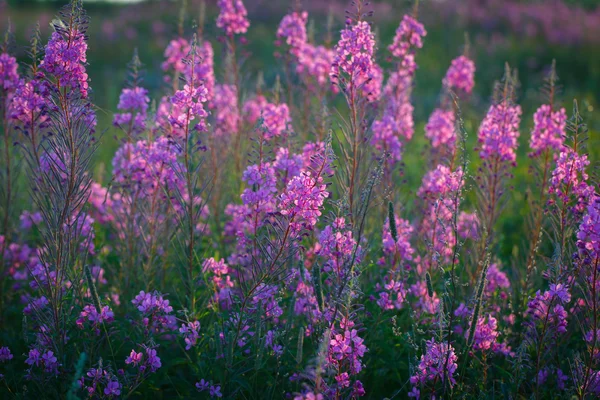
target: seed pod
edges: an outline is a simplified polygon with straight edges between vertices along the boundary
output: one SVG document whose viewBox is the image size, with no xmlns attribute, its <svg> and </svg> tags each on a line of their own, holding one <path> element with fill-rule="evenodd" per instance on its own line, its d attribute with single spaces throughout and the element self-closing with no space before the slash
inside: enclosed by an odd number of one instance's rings
<svg viewBox="0 0 600 400">
<path fill-rule="evenodd" d="M 388 204 L 388 212 L 389 226 L 390 232 L 395 244 L 398 240 L 398 237 L 396 224 L 393 206 L 393 203 L 390 201 Z"/>
<path fill-rule="evenodd" d="M 298 335 L 297 349 L 296 356 L 296 360 L 297 364 L 301 364 L 303 355 L 303 344 L 305 327 L 301 327 L 299 330 Z"/>
<path fill-rule="evenodd" d="M 431 298 L 433 298 L 434 293 L 432 283 L 431 277 L 429 273 L 430 272 L 426 272 L 426 281 L 428 296 Z"/>
</svg>

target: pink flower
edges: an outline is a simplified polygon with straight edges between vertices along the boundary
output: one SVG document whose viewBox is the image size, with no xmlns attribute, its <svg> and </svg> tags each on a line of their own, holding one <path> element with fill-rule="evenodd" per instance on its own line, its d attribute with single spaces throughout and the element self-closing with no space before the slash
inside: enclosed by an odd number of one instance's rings
<svg viewBox="0 0 600 400">
<path fill-rule="evenodd" d="M 518 143 L 520 118 L 522 113 L 520 105 L 509 105 L 505 102 L 491 106 L 479 129 L 478 137 L 480 157 L 485 160 L 492 158 L 497 158 L 501 161 L 508 161 L 514 163 L 516 159 L 516 150 Z"/>
<path fill-rule="evenodd" d="M 307 41 L 306 22 L 307 24 L 308 13 L 305 11 L 301 13 L 295 12 L 285 15 L 280 24 L 277 31 L 277 37 L 280 39 L 284 39 L 288 45 L 292 47 L 292 53 L 294 54 Z"/>
<path fill-rule="evenodd" d="M 567 116 L 564 107 L 554 112 L 550 105 L 543 105 L 538 108 L 534 115 L 534 127 L 531 133 L 530 146 L 533 151 L 531 155 L 538 155 L 547 150 L 552 150 L 556 151 L 561 150 L 564 140 Z"/>
<path fill-rule="evenodd" d="M 217 4 L 220 10 L 219 14 L 216 21 L 216 26 L 224 30 L 227 36 L 232 36 L 236 34 L 242 34 L 246 33 L 250 24 L 247 18 L 247 12 L 242 0 L 218 0 Z"/>
<path fill-rule="evenodd" d="M 389 50 L 395 58 L 403 58 L 407 55 L 411 47 L 418 48 L 422 48 L 423 44 L 422 39 L 427 33 L 422 24 L 409 15 L 404 15 L 403 19 L 396 31 L 393 43 L 389 46 Z"/>
<path fill-rule="evenodd" d="M 12 89 L 16 88 L 19 83 L 18 68 L 18 64 L 15 57 L 13 57 L 6 53 L 2 53 L 0 56 L 0 87 L 6 90 Z"/>
<path fill-rule="evenodd" d="M 437 148 L 445 145 L 450 151 L 454 150 L 457 137 L 455 129 L 455 116 L 452 110 L 447 111 L 437 108 L 431 115 L 425 127 L 425 135 L 431 142 L 432 148 Z"/>
<path fill-rule="evenodd" d="M 365 21 L 359 21 L 355 25 L 346 27 L 341 33 L 341 37 L 335 48 L 335 56 L 330 71 L 330 77 L 333 84 L 339 83 L 341 78 L 348 80 L 347 86 L 354 87 L 360 82 L 366 82 L 372 72 L 374 62 L 373 57 L 375 45 L 374 35 L 371 31 L 370 25 Z"/>
<path fill-rule="evenodd" d="M 443 84 L 447 89 L 452 90 L 457 89 L 462 91 L 467 94 L 471 93 L 474 86 L 475 63 L 467 57 L 462 55 L 453 60 L 443 80 Z"/>
</svg>

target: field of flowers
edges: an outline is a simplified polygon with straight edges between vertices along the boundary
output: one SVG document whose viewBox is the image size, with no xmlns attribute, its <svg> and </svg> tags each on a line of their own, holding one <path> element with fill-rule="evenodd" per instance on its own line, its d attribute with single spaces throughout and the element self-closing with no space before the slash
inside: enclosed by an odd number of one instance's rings
<svg viewBox="0 0 600 400">
<path fill-rule="evenodd" d="M 0 398 L 116 399 L 121 398 L 335 399 L 600 398 L 600 195 L 595 167 L 600 151 L 594 109 L 600 107 L 600 7 L 553 0 L 551 8 L 536 2 L 477 0 L 427 2 L 305 1 L 216 0 L 160 1 L 118 7 L 72 0 L 54 15 L 56 3 L 28 7 L 0 0 L 0 27 L 5 28 L 0 53 Z"/>
</svg>

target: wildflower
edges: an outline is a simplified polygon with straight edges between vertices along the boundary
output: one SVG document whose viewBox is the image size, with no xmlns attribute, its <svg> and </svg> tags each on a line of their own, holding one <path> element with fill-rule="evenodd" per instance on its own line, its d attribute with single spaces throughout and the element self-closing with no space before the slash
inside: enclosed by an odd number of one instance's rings
<svg viewBox="0 0 600 400">
<path fill-rule="evenodd" d="M 110 380 L 104 390 L 104 394 L 108 396 L 119 396 L 121 393 L 120 388 L 121 390 L 121 386 L 119 382 L 114 380 Z"/>
<path fill-rule="evenodd" d="M 30 212 L 26 210 L 19 216 L 20 222 L 20 227 L 25 231 L 30 230 L 33 225 L 38 225 L 42 223 L 43 219 L 41 213 L 39 212 L 30 213 Z"/>
<path fill-rule="evenodd" d="M 87 43 L 85 37 L 85 33 L 76 26 L 71 25 L 66 29 L 61 28 L 52 33 L 51 37 L 45 49 L 45 56 L 43 60 L 40 64 L 40 68 L 45 72 L 55 78 L 60 88 L 64 88 L 77 89 L 83 98 L 87 98 L 89 88 L 88 77 L 85 67 L 87 60 L 86 54 L 87 48 Z"/>
<path fill-rule="evenodd" d="M 538 108 L 534 115 L 534 127 L 531 133 L 530 143 L 530 147 L 533 151 L 531 155 L 538 155 L 547 150 L 552 150 L 557 151 L 562 149 L 565 133 L 567 116 L 564 107 L 554 112 L 550 105 L 543 105 Z"/>
<path fill-rule="evenodd" d="M 312 176 L 311 172 L 305 171 L 288 182 L 285 192 L 279 196 L 279 209 L 281 214 L 288 216 L 293 223 L 292 230 L 298 232 L 303 227 L 310 229 L 317 223 L 318 218 L 321 214 L 320 210 L 326 198 L 329 197 L 329 192 L 326 191 L 326 187 L 321 176 Z"/>
<path fill-rule="evenodd" d="M 385 254 L 396 255 L 402 260 L 409 261 L 413 259 L 413 255 L 415 252 L 410 243 L 410 239 L 414 229 L 408 221 L 395 216 L 395 223 L 397 234 L 397 240 L 395 243 L 390 231 L 390 222 L 388 217 L 383 227 L 382 239 L 383 245 L 383 250 Z"/>
<path fill-rule="evenodd" d="M 135 350 L 132 350 L 129 356 L 126 358 L 125 363 L 128 364 L 133 364 L 134 366 L 138 366 L 142 361 L 143 357 L 143 353 L 136 353 Z"/>
<path fill-rule="evenodd" d="M 367 82 L 372 71 L 374 63 L 373 57 L 375 45 L 374 35 L 371 31 L 370 25 L 365 21 L 358 21 L 354 26 L 348 26 L 342 30 L 340 39 L 334 50 L 335 54 L 330 71 L 330 79 L 333 84 L 337 84 L 342 75 L 347 75 L 349 80 L 348 86 L 352 87 L 356 86 L 358 82 Z"/>
<path fill-rule="evenodd" d="M 100 333 L 100 325 L 114 321 L 114 314 L 109 306 L 103 306 L 99 313 L 94 305 L 86 305 L 80 314 L 78 319 L 77 319 L 76 323 L 79 328 L 83 328 L 84 323 L 86 320 L 92 324 L 92 326 L 98 336 Z"/>
<path fill-rule="evenodd" d="M 13 359 L 13 355 L 8 347 L 4 346 L 5 347 L 0 347 L 0 362 L 5 362 L 9 361 Z"/>
<path fill-rule="evenodd" d="M 192 321 L 194 322 L 189 322 L 185 324 L 182 324 L 179 330 L 180 334 L 184 337 L 184 341 L 186 345 L 185 350 L 189 350 L 196 345 L 199 338 L 199 333 L 200 325 L 199 321 Z"/>
<path fill-rule="evenodd" d="M 443 80 L 443 85 L 449 90 L 453 90 L 457 89 L 462 91 L 467 94 L 471 93 L 474 86 L 475 63 L 466 56 L 462 55 L 452 61 L 450 66 Z"/>
<path fill-rule="evenodd" d="M 288 105 L 284 104 L 278 104 L 267 103 L 262 110 L 264 136 L 266 140 L 268 140 L 274 137 L 281 136 L 287 129 L 291 121 Z"/>
<path fill-rule="evenodd" d="M 307 41 L 306 22 L 307 24 L 308 13 L 305 11 L 299 13 L 295 12 L 285 15 L 280 23 L 276 34 L 278 39 L 285 39 L 285 41 L 292 49 L 293 55 Z"/>
<path fill-rule="evenodd" d="M 236 34 L 242 34 L 246 33 L 250 24 L 247 18 L 247 12 L 242 1 L 243 0 L 218 0 L 217 4 L 220 10 L 216 23 L 216 26 L 224 30 L 227 36 L 232 36 Z"/>
<path fill-rule="evenodd" d="M 500 270 L 498 263 L 493 263 L 488 267 L 488 271 L 486 277 L 486 281 L 487 281 L 485 289 L 486 294 L 490 295 L 494 293 L 498 288 L 505 289 L 510 288 L 510 282 L 506 274 Z"/>
<path fill-rule="evenodd" d="M 397 123 L 393 115 L 387 113 L 379 120 L 375 120 L 372 125 L 372 130 L 373 134 L 371 140 L 371 145 L 381 153 L 388 154 L 391 163 L 396 163 L 402 161 L 402 155 L 403 145 L 397 133 L 398 130 Z"/>
<path fill-rule="evenodd" d="M 26 135 L 32 135 L 32 130 L 45 128 L 48 123 L 48 117 L 47 112 L 50 107 L 50 102 L 47 100 L 49 95 L 46 84 L 36 79 L 28 81 L 21 80 L 17 86 L 15 91 L 12 97 L 9 109 L 9 115 L 12 120 L 21 124 L 22 129 Z M 36 140 L 32 136 L 31 140 Z"/>
<path fill-rule="evenodd" d="M 405 14 L 397 29 L 392 43 L 388 48 L 394 57 L 403 58 L 408 54 L 411 47 L 418 48 L 422 48 L 423 44 L 422 39 L 427 33 L 422 24 L 417 21 L 412 17 Z"/>
<path fill-rule="evenodd" d="M 235 85 L 216 85 L 214 89 L 214 95 L 209 105 L 210 108 L 213 112 L 215 118 L 214 129 L 215 136 L 230 136 L 237 133 L 240 118 L 237 102 L 238 97 L 237 93 L 237 89 Z"/>
<path fill-rule="evenodd" d="M 463 239 L 467 239 L 478 240 L 480 232 L 480 222 L 477 214 L 464 212 L 461 212 L 458 217 L 457 226 L 458 235 Z"/>
<path fill-rule="evenodd" d="M 329 74 L 335 55 L 334 50 L 321 46 L 316 46 L 309 43 L 302 43 L 295 52 L 297 59 L 296 71 L 304 80 L 309 86 L 324 87 L 330 82 L 329 78 Z"/>
<path fill-rule="evenodd" d="M 556 165 L 551 177 L 550 182 L 549 193 L 561 201 L 565 204 L 572 204 L 571 210 L 579 214 L 584 212 L 589 198 L 594 191 L 593 186 L 587 184 L 588 176 L 586 168 L 590 163 L 586 154 L 580 155 L 571 149 L 566 147 L 556 158 Z"/>
<path fill-rule="evenodd" d="M 354 261 L 360 264 L 360 247 L 357 248 L 357 244 L 353 237 L 353 232 L 349 229 L 344 231 L 344 225 L 336 227 L 329 225 L 323 229 L 319 235 L 320 248 L 315 252 L 325 260 L 324 271 L 333 271 L 341 277 L 345 275 L 347 271 L 344 269 L 352 267 L 347 263 L 351 260 L 356 248 L 357 257 Z"/>
<path fill-rule="evenodd" d="M 146 126 L 146 118 L 149 101 L 148 92 L 145 88 L 138 87 L 132 88 L 124 88 L 120 96 L 119 103 L 117 106 L 118 109 L 124 111 L 123 113 L 115 114 L 113 121 L 113 125 L 121 127 L 134 135 L 138 135 L 144 131 Z"/>
<path fill-rule="evenodd" d="M 437 148 L 445 145 L 450 151 L 454 150 L 457 137 L 455 127 L 455 116 L 453 111 L 447 111 L 440 109 L 436 109 L 431 115 L 425 127 L 425 135 L 431 142 L 432 148 Z"/>
<path fill-rule="evenodd" d="M 417 193 L 418 196 L 427 200 L 436 200 L 440 198 L 448 198 L 463 188 L 464 184 L 464 178 L 462 168 L 458 167 L 453 173 L 448 166 L 440 164 L 434 170 L 430 171 L 423 177 L 422 184 Z"/>
<path fill-rule="evenodd" d="M 474 337 L 473 342 L 473 348 L 476 350 L 489 350 L 496 344 L 496 340 L 499 334 L 497 330 L 497 320 L 489 314 L 486 321 L 485 317 L 481 317 L 477 320 L 476 324 Z M 465 331 L 465 337 L 468 338 L 470 330 Z"/>
<path fill-rule="evenodd" d="M 583 252 L 591 256 L 600 257 L 600 196 L 595 195 L 588 205 L 586 215 L 584 216 L 579 228 L 577 235 L 578 242 L 577 243 L 578 248 Z"/>
<path fill-rule="evenodd" d="M 5 90 L 15 89 L 19 83 L 18 64 L 15 57 L 13 57 L 6 53 L 2 53 L 0 56 L 0 87 Z"/>
<path fill-rule="evenodd" d="M 200 132 L 206 131 L 206 123 L 205 119 L 209 114 L 204 108 L 203 103 L 207 101 L 207 96 L 208 92 L 201 82 L 200 85 L 192 79 L 185 84 L 183 89 L 178 91 L 170 98 L 171 110 L 168 116 L 168 120 L 171 126 L 170 136 L 176 139 L 182 140 L 187 140 L 189 133 L 189 125 L 198 117 L 198 122 L 194 125 L 192 129 Z"/>
<path fill-rule="evenodd" d="M 456 382 L 454 375 L 458 367 L 457 362 L 458 358 L 453 347 L 446 342 L 438 343 L 433 338 L 426 342 L 426 348 L 425 352 L 421 357 L 414 375 L 410 377 L 410 382 L 415 386 L 419 384 L 425 384 L 426 382 L 438 380 L 445 383 L 447 377 L 451 388 Z"/>
<path fill-rule="evenodd" d="M 485 160 L 492 158 L 496 158 L 502 161 L 507 161 L 514 163 L 516 159 L 516 155 L 515 151 L 518 144 L 520 118 L 522 113 L 520 105 L 511 105 L 504 101 L 502 103 L 491 106 L 479 129 L 478 137 L 480 157 Z"/>
</svg>

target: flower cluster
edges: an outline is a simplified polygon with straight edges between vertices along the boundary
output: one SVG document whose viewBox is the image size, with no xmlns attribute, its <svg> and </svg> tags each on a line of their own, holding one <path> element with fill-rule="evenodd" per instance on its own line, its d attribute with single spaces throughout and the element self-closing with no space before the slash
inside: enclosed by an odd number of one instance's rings
<svg viewBox="0 0 600 400">
<path fill-rule="evenodd" d="M 519 130 L 520 118 L 522 113 L 520 105 L 512 105 L 505 101 L 491 106 L 479 129 L 478 137 L 480 157 L 485 160 L 494 158 L 500 161 L 508 161 L 514 163 L 516 159 L 516 155 L 515 151 L 518 145 Z"/>
<path fill-rule="evenodd" d="M 113 398 L 113 396 L 120 396 L 121 394 L 122 386 L 117 377 L 109 371 L 102 368 L 91 368 L 87 373 L 78 380 L 81 388 L 87 393 L 89 397 L 94 397 L 94 393 L 100 396 L 108 396 L 108 398 Z"/>
<path fill-rule="evenodd" d="M 556 158 L 556 165 L 551 177 L 550 182 L 549 192 L 552 196 L 566 204 L 570 204 L 574 199 L 573 210 L 580 213 L 584 211 L 589 198 L 594 191 L 594 187 L 587 184 L 588 176 L 586 168 L 590 163 L 586 154 L 581 155 L 569 148 L 565 148 Z M 552 198 L 550 202 L 556 201 Z"/>
<path fill-rule="evenodd" d="M 305 171 L 289 181 L 284 192 L 279 197 L 279 210 L 282 215 L 289 216 L 291 230 L 297 233 L 304 229 L 311 230 L 316 224 L 318 219 L 321 214 L 321 208 L 326 198 L 329 197 L 329 193 L 326 189 L 327 185 L 323 183 L 323 178 L 320 176 L 312 176 L 310 171 Z"/>
<path fill-rule="evenodd" d="M 140 141 L 133 143 L 125 143 L 116 153 L 112 162 L 114 179 L 115 183 L 126 188 L 132 193 L 137 193 L 149 197 L 158 191 L 162 194 L 164 189 L 174 188 L 180 185 L 180 179 L 175 171 L 180 169 L 177 158 L 178 152 L 174 145 L 165 137 L 158 137 L 155 142 Z"/>
<path fill-rule="evenodd" d="M 145 328 L 148 328 L 155 332 L 160 332 L 169 327 L 173 326 L 174 322 L 174 318 L 171 314 L 173 311 L 173 307 L 169 305 L 169 300 L 165 300 L 159 292 L 148 293 L 141 291 L 131 302 L 143 316 L 143 320 L 142 323 Z"/>
<path fill-rule="evenodd" d="M 2 53 L 0 56 L 0 87 L 5 90 L 15 89 L 19 82 L 18 68 L 18 64 L 15 57 L 13 57 L 6 53 Z"/>
<path fill-rule="evenodd" d="M 280 23 L 276 34 L 278 39 L 285 39 L 285 41 L 292 49 L 292 54 L 296 53 L 307 41 L 306 22 L 307 24 L 308 13 L 304 11 L 305 12 L 294 12 L 285 16 Z"/>
<path fill-rule="evenodd" d="M 422 184 L 417 193 L 418 196 L 426 200 L 434 201 L 440 198 L 447 198 L 461 190 L 464 185 L 464 178 L 461 167 L 457 167 L 456 171 L 451 171 L 450 168 L 444 165 L 440 164 L 433 170 L 428 172 L 423 178 Z"/>
<path fill-rule="evenodd" d="M 34 348 L 29 351 L 27 359 L 25 361 L 26 364 L 30 366 L 29 374 L 33 374 L 33 367 L 39 367 L 43 368 L 43 372 L 53 375 L 58 375 L 59 371 L 58 370 L 61 365 L 58 360 L 53 351 L 49 350 L 45 351 L 41 351 L 36 348 Z"/>
<path fill-rule="evenodd" d="M 221 386 L 219 385 L 215 385 L 211 382 L 206 381 L 202 378 L 200 381 L 195 384 L 196 389 L 200 392 L 208 391 L 210 397 L 215 397 L 219 398 L 223 396 L 221 392 Z"/>
<path fill-rule="evenodd" d="M 449 90 L 459 90 L 467 94 L 471 93 L 474 86 L 475 63 L 465 55 L 461 55 L 452 61 L 450 66 L 443 80 L 444 87 Z"/>
<path fill-rule="evenodd" d="M 187 352 L 193 347 L 197 345 L 197 342 L 200 336 L 199 335 L 200 325 L 199 321 L 191 321 L 193 322 L 188 322 L 181 325 L 179 329 L 180 334 L 183 336 L 186 347 L 185 348 Z"/>
<path fill-rule="evenodd" d="M 600 257 L 600 196 L 596 195 L 590 201 L 587 208 L 587 212 L 584 216 L 580 225 L 577 235 L 578 240 L 577 245 L 580 251 L 591 257 Z"/>
<path fill-rule="evenodd" d="M 567 323 L 567 312 L 563 306 L 571 301 L 571 296 L 566 286 L 562 284 L 551 284 L 550 289 L 542 293 L 538 290 L 534 298 L 528 302 L 527 315 L 528 319 L 527 324 L 531 332 L 534 332 L 537 322 L 542 323 L 542 327 L 551 331 L 553 336 L 566 333 Z M 538 334 L 531 333 L 535 338 Z"/>
<path fill-rule="evenodd" d="M 322 45 L 316 46 L 309 43 L 303 43 L 296 52 L 297 62 L 296 71 L 304 80 L 309 86 L 324 87 L 329 83 L 329 74 L 335 55 L 334 51 L 323 46 Z"/>
<path fill-rule="evenodd" d="M 325 260 L 323 267 L 325 271 L 331 271 L 340 276 L 344 276 L 347 272 L 346 268 L 352 268 L 350 262 L 354 261 L 356 264 L 360 263 L 360 247 L 358 247 L 351 230 L 346 230 L 346 224 L 344 218 L 337 218 L 332 225 L 326 226 L 319 235 L 319 248 L 314 252 Z M 353 261 L 353 256 L 356 258 Z"/>
<path fill-rule="evenodd" d="M 250 24 L 247 18 L 247 12 L 242 0 L 218 0 L 218 5 L 220 12 L 217 18 L 216 25 L 223 30 L 227 36 L 232 36 L 236 34 L 242 34 L 246 33 Z"/>
<path fill-rule="evenodd" d="M 551 150 L 558 151 L 562 149 L 564 140 L 567 116 L 564 107 L 554 112 L 550 105 L 543 105 L 538 108 L 534 115 L 534 127 L 531 133 L 530 143 L 530 147 L 533 151 L 532 155 L 538 155 L 547 150 Z"/>
<path fill-rule="evenodd" d="M 50 107 L 48 100 L 49 93 L 46 84 L 38 80 L 34 79 L 29 81 L 20 81 L 13 95 L 10 106 L 10 118 L 14 121 L 20 123 L 25 133 L 32 135 L 31 131 L 35 129 L 41 129 L 47 126 L 48 117 L 47 112 Z"/>
<path fill-rule="evenodd" d="M 409 15 L 405 15 L 397 29 L 392 44 L 388 47 L 393 56 L 402 59 L 408 55 L 411 48 L 422 48 L 423 44 L 422 39 L 427 33 L 423 25 Z"/>
<path fill-rule="evenodd" d="M 85 32 L 81 32 L 77 27 L 71 26 L 67 29 L 58 28 L 53 34 L 45 49 L 45 56 L 39 67 L 44 71 L 55 78 L 60 88 L 65 89 L 78 90 L 83 99 L 87 97 L 89 88 L 88 77 L 85 67 L 87 60 L 86 52 L 87 50 L 87 43 L 85 37 Z"/>
<path fill-rule="evenodd" d="M 168 118 L 171 129 L 168 135 L 174 139 L 183 140 L 188 140 L 190 133 L 190 124 L 198 117 L 198 121 L 191 129 L 201 132 L 206 131 L 206 118 L 208 114 L 203 105 L 207 100 L 208 91 L 203 84 L 195 81 L 193 76 L 184 86 L 183 90 L 179 90 L 170 98 L 171 108 Z"/>
<path fill-rule="evenodd" d="M 215 291 L 216 291 L 214 301 L 224 309 L 230 308 L 231 300 L 231 289 L 234 285 L 229 274 L 229 267 L 223 260 L 217 261 L 212 257 L 205 260 L 202 265 L 202 269 L 204 273 L 212 274 L 212 278 L 211 280 L 214 286 Z"/>
<path fill-rule="evenodd" d="M 332 330 L 327 355 L 327 363 L 336 373 L 335 379 L 337 384 L 337 393 L 351 386 L 351 377 L 357 375 L 363 369 L 362 358 L 368 350 L 364 344 L 364 340 L 359 335 L 357 330 L 353 329 L 354 323 L 348 320 L 344 320 L 340 324 L 341 331 Z M 360 381 L 356 380 L 352 388 L 353 396 L 360 396 L 364 395 L 364 390 Z"/>
<path fill-rule="evenodd" d="M 332 84 L 338 84 L 344 75 L 348 77 L 348 85 L 355 90 L 358 82 L 366 83 L 370 78 L 374 62 L 373 57 L 375 45 L 374 35 L 369 24 L 365 21 L 359 21 L 355 25 L 346 27 L 341 33 L 341 37 L 335 48 L 335 56 L 330 71 L 330 76 Z"/>
<path fill-rule="evenodd" d="M 458 358 L 455 353 L 454 347 L 446 342 L 437 343 L 433 337 L 432 339 L 426 342 L 426 347 L 425 352 L 421 357 L 414 375 L 409 378 L 413 386 L 424 385 L 432 381 L 435 383 L 436 381 L 445 382 L 447 378 L 451 387 L 456 383 L 454 376 L 458 368 Z M 413 388 L 413 393 L 418 393 L 418 388 L 416 392 Z"/>
<path fill-rule="evenodd" d="M 140 372 L 145 373 L 153 373 L 157 371 L 162 365 L 160 357 L 159 358 L 155 349 L 148 347 L 144 347 L 145 353 L 139 352 L 139 353 L 132 349 L 129 356 L 125 359 L 125 364 L 134 366 L 138 368 Z"/>
<path fill-rule="evenodd" d="M 449 110 L 448 111 L 437 108 L 431 115 L 425 127 L 425 135 L 431 142 L 432 148 L 437 148 L 443 146 L 447 146 L 450 150 L 454 149 L 457 138 L 455 127 L 455 115 L 453 111 Z"/>
<path fill-rule="evenodd" d="M 103 324 L 110 323 L 114 321 L 114 314 L 109 306 L 103 306 L 99 312 L 94 305 L 86 305 L 81 312 L 76 322 L 77 326 L 82 330 L 86 321 L 90 323 L 93 330 L 95 331 L 96 335 L 100 335 L 100 328 Z"/>
<path fill-rule="evenodd" d="M 213 109 L 214 121 L 214 135 L 222 137 L 225 136 L 232 136 L 237 133 L 240 119 L 237 100 L 237 87 L 234 85 L 215 85 L 214 94 L 208 108 Z"/>
<path fill-rule="evenodd" d="M 145 130 L 146 124 L 147 111 L 150 100 L 146 89 L 139 87 L 135 87 L 131 88 L 124 88 L 121 94 L 117 108 L 124 112 L 122 113 L 115 114 L 113 121 L 113 125 L 120 127 L 130 134 L 136 136 L 140 134 Z"/>
</svg>

